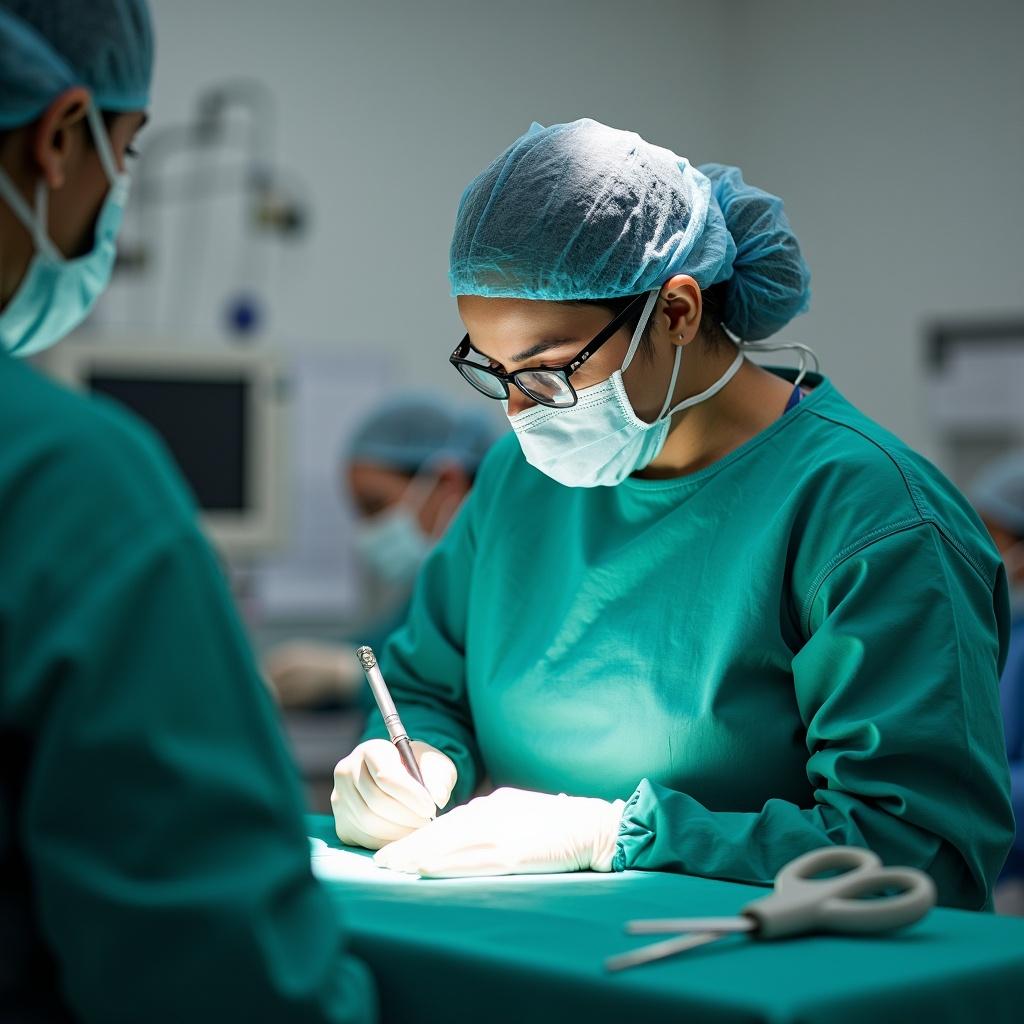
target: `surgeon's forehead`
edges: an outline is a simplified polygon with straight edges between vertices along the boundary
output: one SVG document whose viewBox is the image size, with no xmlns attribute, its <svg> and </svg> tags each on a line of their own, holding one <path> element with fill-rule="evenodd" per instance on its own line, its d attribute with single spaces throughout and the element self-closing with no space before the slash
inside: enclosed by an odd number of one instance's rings
<svg viewBox="0 0 1024 1024">
<path fill-rule="evenodd" d="M 594 305 L 508 298 L 497 298 L 478 296 L 459 296 L 457 301 L 460 314 L 474 342 L 487 338 L 538 339 L 543 337 L 576 339 L 592 336 L 609 320 L 610 313 L 601 307 Z"/>
</svg>

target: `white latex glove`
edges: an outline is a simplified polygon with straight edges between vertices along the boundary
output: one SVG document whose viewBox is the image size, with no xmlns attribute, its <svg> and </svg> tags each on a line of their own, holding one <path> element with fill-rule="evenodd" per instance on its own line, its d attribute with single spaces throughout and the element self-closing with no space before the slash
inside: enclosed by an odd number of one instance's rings
<svg viewBox="0 0 1024 1024">
<path fill-rule="evenodd" d="M 411 835 L 381 849 L 373 858 L 379 866 L 429 877 L 446 877 L 558 872 L 583 870 L 610 871 L 625 802 L 545 794 L 505 787 L 455 809 Z"/>
<path fill-rule="evenodd" d="M 264 663 L 264 670 L 282 706 L 288 708 L 306 707 L 330 698 L 344 699 L 353 697 L 364 683 L 360 667 L 352 648 L 309 641 L 293 641 L 279 645 L 269 652 Z"/>
<path fill-rule="evenodd" d="M 457 771 L 453 763 L 445 754 L 428 744 L 418 741 L 410 742 L 427 789 L 418 784 L 403 765 L 397 750 L 391 742 L 381 739 L 364 741 L 336 766 L 331 801 L 337 835 L 343 843 L 376 850 L 425 826 L 434 818 L 437 808 L 446 806 L 457 779 Z"/>
</svg>

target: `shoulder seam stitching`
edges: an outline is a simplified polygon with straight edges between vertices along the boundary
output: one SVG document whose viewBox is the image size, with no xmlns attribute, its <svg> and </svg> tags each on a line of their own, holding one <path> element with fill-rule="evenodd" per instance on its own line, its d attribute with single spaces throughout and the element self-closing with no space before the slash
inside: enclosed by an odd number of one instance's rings
<svg viewBox="0 0 1024 1024">
<path fill-rule="evenodd" d="M 838 427 L 849 430 L 862 438 L 885 456 L 898 472 L 922 522 L 931 524 L 940 534 L 950 546 L 954 548 L 987 586 L 993 587 L 995 578 L 990 578 L 984 568 L 955 536 L 951 534 L 935 515 L 896 454 L 853 425 L 843 422 L 824 414 L 815 407 L 809 410 L 809 414 L 817 417 Z"/>
<path fill-rule="evenodd" d="M 812 409 L 811 414 L 836 426 L 853 432 L 879 451 L 891 462 L 899 474 L 918 513 L 922 520 L 933 518 L 922 510 L 923 501 L 922 497 L 908 476 L 896 455 L 877 441 L 852 424 L 842 422 L 832 417 L 822 414 L 818 409 Z"/>
<path fill-rule="evenodd" d="M 800 620 L 806 636 L 810 636 L 810 613 L 821 587 L 829 576 L 842 564 L 860 551 L 888 537 L 920 527 L 930 527 L 951 547 L 958 553 L 986 587 L 991 590 L 995 580 L 989 580 L 965 550 L 934 519 L 907 519 L 875 529 L 844 548 L 825 565 L 815 577 L 801 606 Z"/>
</svg>

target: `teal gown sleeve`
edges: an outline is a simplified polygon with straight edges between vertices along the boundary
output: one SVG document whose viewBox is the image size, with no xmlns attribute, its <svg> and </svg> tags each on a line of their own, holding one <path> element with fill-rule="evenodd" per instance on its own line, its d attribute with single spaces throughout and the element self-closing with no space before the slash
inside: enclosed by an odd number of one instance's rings
<svg viewBox="0 0 1024 1024">
<path fill-rule="evenodd" d="M 7 696 L 18 713 L 38 717 L 18 816 L 33 886 L 38 928 L 57 963 L 63 999 L 81 1021 L 156 1023 L 204 1020 L 359 1022 L 373 1020 L 375 999 L 367 969 L 348 954 L 335 907 L 311 874 L 300 784 L 276 721 L 276 714 L 240 628 L 218 564 L 193 522 L 191 508 L 157 454 L 112 433 L 99 439 L 110 449 L 104 462 L 72 458 L 70 470 L 39 475 L 39 519 L 49 519 L 51 573 L 44 568 L 33 591 L 24 591 L 20 630 L 32 631 Z M 70 513 L 53 502 L 70 501 Z"/>
<path fill-rule="evenodd" d="M 1005 586 L 996 596 L 968 561 L 931 525 L 923 524 L 883 537 L 846 556 L 807 596 L 803 611 L 806 642 L 791 662 L 796 698 L 806 732 L 807 776 L 815 794 L 813 807 L 772 799 L 757 812 L 715 812 L 689 796 L 643 780 L 624 811 L 614 867 L 676 871 L 766 885 L 787 861 L 811 849 L 837 843 L 872 848 L 886 863 L 916 866 L 932 874 L 945 905 L 976 909 L 990 906 L 990 891 L 1012 839 L 1012 820 L 998 700 L 998 667 L 1002 657 L 998 624 L 1004 614 Z"/>
<path fill-rule="evenodd" d="M 468 800 L 482 777 L 481 760 L 466 696 L 465 643 L 470 605 L 469 575 L 475 559 L 475 510 L 482 488 L 477 483 L 441 541 L 421 568 L 404 626 L 390 637 L 381 654 L 381 669 L 410 738 L 429 743 L 450 756 L 459 775 L 448 808 Z M 389 737 L 379 712 L 374 708 L 370 715 L 363 739 Z"/>
</svg>

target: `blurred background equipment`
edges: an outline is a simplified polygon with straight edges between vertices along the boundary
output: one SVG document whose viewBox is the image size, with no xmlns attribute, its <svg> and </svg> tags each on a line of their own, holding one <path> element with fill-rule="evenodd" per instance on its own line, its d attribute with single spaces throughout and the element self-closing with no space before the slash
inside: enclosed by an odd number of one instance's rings
<svg viewBox="0 0 1024 1024">
<path fill-rule="evenodd" d="M 265 352 L 230 350 L 187 351 L 171 345 L 149 348 L 72 343 L 55 348 L 45 361 L 52 374 L 77 389 L 116 400 L 146 422 L 161 436 L 191 489 L 201 511 L 203 525 L 221 553 L 228 558 L 249 558 L 276 550 L 283 540 L 284 489 L 281 469 L 283 381 L 277 360 Z"/>
<path fill-rule="evenodd" d="M 266 329 L 267 312 L 263 296 L 270 276 L 270 252 L 265 242 L 277 240 L 299 241 L 309 224 L 309 206 L 301 179 L 275 162 L 275 106 L 269 86 L 255 79 L 238 79 L 211 86 L 199 94 L 191 121 L 152 128 L 137 165 L 133 203 L 119 252 L 118 269 L 144 274 L 163 264 L 170 283 L 156 303 L 152 288 L 136 289 L 136 316 L 141 321 L 161 316 L 173 323 L 178 311 L 193 302 L 196 288 L 209 268 L 211 234 L 221 228 L 208 214 L 208 200 L 241 199 L 240 216 L 234 226 L 235 250 L 225 265 L 229 274 L 221 311 L 222 327 L 228 335 L 242 340 Z M 163 207 L 172 208 L 182 230 L 169 234 L 160 215 Z M 167 251 L 169 246 L 187 253 L 186 259 Z"/>
</svg>

